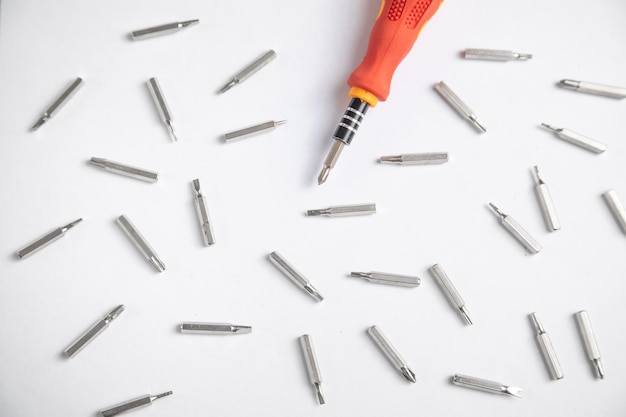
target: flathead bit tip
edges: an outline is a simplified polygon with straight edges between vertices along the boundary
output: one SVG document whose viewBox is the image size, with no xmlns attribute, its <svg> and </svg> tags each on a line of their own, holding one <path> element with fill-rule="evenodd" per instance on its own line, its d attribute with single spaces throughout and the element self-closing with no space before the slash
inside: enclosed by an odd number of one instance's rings
<svg viewBox="0 0 626 417">
<path fill-rule="evenodd" d="M 513 387 L 506 387 L 506 393 L 513 396 L 520 398 L 523 398 L 521 394 L 522 390 L 523 391 L 521 388 Z"/>
<path fill-rule="evenodd" d="M 321 184 L 325 183 L 329 175 L 331 169 L 330 166 L 325 165 L 320 173 L 318 177 L 318 185 L 323 185 Z"/>
<path fill-rule="evenodd" d="M 404 377 L 409 381 L 413 383 L 416 383 L 416 377 L 414 373 L 411 369 L 407 367 L 404 367 L 400 369 Z"/>
<path fill-rule="evenodd" d="M 45 123 L 48 119 L 46 116 L 42 116 L 31 128 L 32 131 L 35 131 Z"/>
</svg>

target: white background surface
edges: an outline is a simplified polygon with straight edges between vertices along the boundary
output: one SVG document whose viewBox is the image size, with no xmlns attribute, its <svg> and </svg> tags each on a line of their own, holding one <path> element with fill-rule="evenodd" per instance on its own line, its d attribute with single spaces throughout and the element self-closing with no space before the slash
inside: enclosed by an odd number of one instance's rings
<svg viewBox="0 0 626 417">
<path fill-rule="evenodd" d="M 0 27 L 0 170 L 2 201 L 0 260 L 0 416 L 94 416 L 100 409 L 143 394 L 173 390 L 175 394 L 138 413 L 147 416 L 302 416 L 527 415 L 616 416 L 625 413 L 626 366 L 623 305 L 626 241 L 600 195 L 613 187 L 626 202 L 625 101 L 570 92 L 554 86 L 562 77 L 626 86 L 626 3 L 622 0 L 445 1 L 397 72 L 389 100 L 370 110 L 357 137 L 322 188 L 315 183 L 333 131 L 348 102 L 345 80 L 361 60 L 379 4 L 373 0 L 108 1 L 104 2 L 11 0 L 3 2 Z M 608 373 L 604 381 L 596 380 L 582 347 L 573 314 L 588 309 Z M 550 335 L 566 375 L 562 381 L 549 380 L 527 315 L 536 310 Z M 540 254 L 528 257 L 485 206 L 490 200 L 523 224 L 545 247 Z M 364 332 L 372 323 L 380 326 L 417 374 L 417 385 L 406 383 Z M 518 400 L 455 387 L 449 382 L 453 373 L 465 373 L 524 388 L 525 398 Z M 534 194 L 531 167 L 539 164 L 561 217 L 562 231 L 547 233 Z M 96 340 L 72 360 L 65 360 L 60 353 L 91 324 L 122 302 L 128 309 Z M 142 258 L 114 222 L 126 213 L 164 260 L 168 270 L 158 275 Z M 466 302 L 476 325 L 466 327 L 427 272 L 434 262 L 442 264 Z M 323 375 L 327 405 L 317 406 L 296 337 L 311 333 Z M 160 182 L 151 184 L 102 172 L 86 163 L 93 155 L 158 170 Z M 199 177 L 210 206 L 218 244 L 203 248 L 192 201 L 191 180 Z M 455 114 L 431 87 L 443 79 L 473 108 L 489 130 L 482 136 Z M 220 337 L 178 334 L 180 321 L 222 321 L 253 326 L 251 335 Z M 318 287 L 326 300 L 317 304 L 270 264 L 266 255 L 277 249 Z M 608 144 L 608 152 L 598 156 L 563 142 L 537 126 L 543 121 L 575 130 Z M 417 290 L 382 286 L 346 277 L 358 269 L 420 275 L 423 284 Z M 85 220 L 59 241 L 25 261 L 16 260 L 13 252 L 34 238 L 81 216 Z M 449 164 L 423 167 L 382 166 L 375 161 L 384 154 L 449 151 Z M 158 76 L 173 113 L 180 142 L 173 145 L 160 121 L 144 82 Z M 511 49 L 535 54 L 531 61 L 500 63 L 462 60 L 458 53 L 467 47 Z M 78 75 L 87 83 L 58 115 L 35 133 L 28 130 L 55 96 Z M 305 218 L 306 209 L 375 201 L 377 215 L 351 218 Z M 130 31 L 168 22 L 197 18 L 201 24 L 174 35 L 134 43 L 127 36 Z M 279 57 L 244 83 L 221 96 L 214 94 L 231 76 L 271 47 Z M 290 121 L 272 133 L 231 144 L 220 142 L 220 134 L 270 119 Z"/>
</svg>

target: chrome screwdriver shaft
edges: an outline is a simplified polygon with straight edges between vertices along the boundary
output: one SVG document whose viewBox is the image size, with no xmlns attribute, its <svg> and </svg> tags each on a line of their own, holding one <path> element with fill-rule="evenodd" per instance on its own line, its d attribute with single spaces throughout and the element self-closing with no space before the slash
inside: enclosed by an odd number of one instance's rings
<svg viewBox="0 0 626 417">
<path fill-rule="evenodd" d="M 322 379 L 317 359 L 313 345 L 311 335 L 305 334 L 299 338 L 305 361 L 310 381 L 314 386 L 317 398 L 320 405 L 325 404 L 325 399 L 323 395 L 321 387 Z"/>
<path fill-rule="evenodd" d="M 535 327 L 537 340 L 539 345 L 551 378 L 555 380 L 562 379 L 564 375 L 549 336 L 545 330 L 536 313 L 532 313 L 530 317 L 534 327 Z"/>
<path fill-rule="evenodd" d="M 375 283 L 406 287 L 418 287 L 421 281 L 419 277 L 378 272 L 351 272 L 350 277 L 358 277 L 370 282 Z"/>
<path fill-rule="evenodd" d="M 543 180 L 540 174 L 538 167 L 534 166 L 533 168 L 536 179 L 536 183 L 535 188 L 536 192 L 546 225 L 549 231 L 555 231 L 560 229 L 560 222 L 548 187 Z"/>
<path fill-rule="evenodd" d="M 603 196 L 613 215 L 620 227 L 622 232 L 626 234 L 626 211 L 615 190 L 613 189 L 604 193 Z"/>
<path fill-rule="evenodd" d="M 69 347 L 64 350 L 65 357 L 72 358 L 90 343 L 108 327 L 110 323 L 120 315 L 124 311 L 125 307 L 124 305 L 119 305 L 91 327 L 72 343 Z"/>
<path fill-rule="evenodd" d="M 246 138 L 260 134 L 266 133 L 276 129 L 276 127 L 281 125 L 287 123 L 287 120 L 283 120 L 279 121 L 270 121 L 235 131 L 228 133 L 224 134 L 223 136 L 226 143 L 229 143 Z"/>
<path fill-rule="evenodd" d="M 179 22 L 175 22 L 161 25 L 138 30 L 131 32 L 131 38 L 134 40 L 141 40 L 176 33 L 191 26 L 195 25 L 199 23 L 199 19 L 194 19 L 186 21 Z"/>
<path fill-rule="evenodd" d="M 147 395 L 131 400 L 125 402 L 109 408 L 100 411 L 100 415 L 103 417 L 113 417 L 122 413 L 147 406 L 151 405 L 154 401 L 160 398 L 173 394 L 172 390 L 164 393 L 156 395 Z"/>
<path fill-rule="evenodd" d="M 497 61 L 524 60 L 528 60 L 532 58 L 532 54 L 522 53 L 518 53 L 513 51 L 507 50 L 479 49 L 471 49 L 465 49 L 463 55 L 465 59 L 471 59 Z"/>
<path fill-rule="evenodd" d="M 136 167 L 122 163 L 109 160 L 97 157 L 92 157 L 89 162 L 92 165 L 109 172 L 129 177 L 148 182 L 153 183 L 158 181 L 158 172 Z"/>
<path fill-rule="evenodd" d="M 224 335 L 247 334 L 252 332 L 252 326 L 236 325 L 228 323 L 211 323 L 189 322 L 183 322 L 180 326 L 181 333 L 216 335 Z"/>
<path fill-rule="evenodd" d="M 393 346 L 382 332 L 378 326 L 375 325 L 370 327 L 367 331 L 376 344 L 390 361 L 396 369 L 400 371 L 403 376 L 410 382 L 415 383 L 416 379 L 415 373 L 410 369 L 407 363 Z"/>
<path fill-rule="evenodd" d="M 35 131 L 43 125 L 47 121 L 56 115 L 61 108 L 67 103 L 84 84 L 83 78 L 78 77 L 62 92 L 48 108 L 37 122 L 32 126 L 31 130 Z"/>
<path fill-rule="evenodd" d="M 195 194 L 194 199 L 195 204 L 204 243 L 207 246 L 215 244 L 215 237 L 205 197 L 202 193 L 200 187 L 199 179 L 194 179 L 192 183 Z"/>
<path fill-rule="evenodd" d="M 455 385 L 473 389 L 496 394 L 502 394 L 521 398 L 520 394 L 523 390 L 519 388 L 505 385 L 498 382 L 488 380 L 459 374 L 455 374 L 452 379 L 452 381 Z"/>
<path fill-rule="evenodd" d="M 244 81 L 265 66 L 274 59 L 277 55 L 274 50 L 270 50 L 264 54 L 251 63 L 246 67 L 234 76 L 230 81 L 219 90 L 220 94 L 224 93 L 230 89 L 234 86 Z"/>
<path fill-rule="evenodd" d="M 57 228 L 38 238 L 32 242 L 20 249 L 16 253 L 21 260 L 35 253 L 54 242 L 63 237 L 68 230 L 83 220 L 80 218 L 64 226 Z"/>
<path fill-rule="evenodd" d="M 464 301 L 447 275 L 443 269 L 439 264 L 435 264 L 429 270 L 438 283 L 441 289 L 452 304 L 458 311 L 464 319 L 468 325 L 472 325 L 473 323 Z"/>
<path fill-rule="evenodd" d="M 576 313 L 575 315 L 588 358 L 592 361 L 596 374 L 599 379 L 603 379 L 605 375 L 604 367 L 601 361 L 601 356 L 589 317 L 587 311 L 583 310 Z"/>
<path fill-rule="evenodd" d="M 580 92 L 604 96 L 621 99 L 626 98 L 626 87 L 616 87 L 592 82 L 580 81 L 568 79 L 562 79 L 558 85 L 564 88 L 574 90 Z"/>
<path fill-rule="evenodd" d="M 486 129 L 484 126 L 478 119 L 473 110 L 467 106 L 442 80 L 437 84 L 435 84 L 434 88 L 449 105 L 461 116 L 468 121 L 482 133 L 486 133 Z"/>
<path fill-rule="evenodd" d="M 379 161 L 384 164 L 414 165 L 419 165 L 440 164 L 448 162 L 448 152 L 437 152 L 435 153 L 424 153 L 404 154 L 389 156 L 382 156 Z"/>
<path fill-rule="evenodd" d="M 322 209 L 307 210 L 307 216 L 317 216 L 340 217 L 375 214 L 376 212 L 376 204 L 355 204 L 357 205 L 334 206 Z"/>
<path fill-rule="evenodd" d="M 162 272 L 165 270 L 165 266 L 155 251 L 131 222 L 126 215 L 122 215 L 117 219 L 117 223 L 143 256 L 158 272 Z"/>
<path fill-rule="evenodd" d="M 177 137 L 175 133 L 173 122 L 173 117 L 159 83 L 157 79 L 154 77 L 148 80 L 147 85 L 159 114 L 162 121 L 168 128 L 168 132 L 173 140 L 173 141 L 177 142 Z"/>
<path fill-rule="evenodd" d="M 269 256 L 269 260 L 285 275 L 314 299 L 319 302 L 323 301 L 323 296 L 318 291 L 303 274 L 298 271 L 278 252 L 274 251 Z"/>
<path fill-rule="evenodd" d="M 517 241 L 523 245 L 530 254 L 536 254 L 543 248 L 515 219 L 499 210 L 494 204 L 490 203 L 488 204 L 494 212 L 500 219 L 500 223 Z"/>
<path fill-rule="evenodd" d="M 582 148 L 598 154 L 606 151 L 608 147 L 604 144 L 581 134 L 570 130 L 565 128 L 560 128 L 544 123 L 540 124 L 555 133 L 557 137 Z"/>
</svg>

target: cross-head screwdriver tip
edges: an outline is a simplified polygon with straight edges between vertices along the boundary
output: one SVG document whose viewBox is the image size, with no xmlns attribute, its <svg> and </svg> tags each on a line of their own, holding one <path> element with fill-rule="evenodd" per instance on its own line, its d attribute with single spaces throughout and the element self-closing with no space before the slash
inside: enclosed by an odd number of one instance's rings
<svg viewBox="0 0 626 417">
<path fill-rule="evenodd" d="M 331 168 L 330 166 L 324 165 L 318 177 L 318 185 L 323 185 L 321 184 L 325 183 L 328 178 Z"/>
<path fill-rule="evenodd" d="M 411 369 L 407 367 L 402 367 L 401 370 L 402 375 L 409 381 L 413 383 L 416 383 L 416 378 L 415 374 Z"/>
</svg>

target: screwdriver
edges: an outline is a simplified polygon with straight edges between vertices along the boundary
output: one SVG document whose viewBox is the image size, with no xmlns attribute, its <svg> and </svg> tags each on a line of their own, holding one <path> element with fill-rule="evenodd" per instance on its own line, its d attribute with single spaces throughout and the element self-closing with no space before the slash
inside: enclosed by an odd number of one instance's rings
<svg viewBox="0 0 626 417">
<path fill-rule="evenodd" d="M 333 136 L 334 142 L 325 161 L 321 172 L 318 178 L 318 184 L 323 184 L 327 179 L 331 170 L 335 165 L 344 147 L 350 144 L 360 125 L 369 107 L 375 107 L 379 101 L 385 101 L 389 94 L 391 80 L 397 67 L 411 49 L 424 25 L 436 12 L 443 0 L 389 0 L 383 1 L 376 21 L 371 33 L 367 52 L 362 62 L 350 76 L 347 83 L 351 88 L 349 92 L 351 100 Z"/>
</svg>

